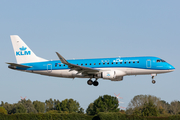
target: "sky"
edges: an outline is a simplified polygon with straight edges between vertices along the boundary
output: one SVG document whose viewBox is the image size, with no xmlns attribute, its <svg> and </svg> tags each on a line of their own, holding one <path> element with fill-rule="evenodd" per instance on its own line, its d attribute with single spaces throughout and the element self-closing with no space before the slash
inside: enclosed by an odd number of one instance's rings
<svg viewBox="0 0 180 120">
<path fill-rule="evenodd" d="M 119 0 L 78 0 L 74 1 L 54 0 L 53 1 L 35 0 L 28 1 L 20 0 L 13 1 L 1 0 L 0 3 L 0 47 L 1 55 L 0 64 L 1 70 L 0 81 L 1 85 L 0 89 L 1 93 L 0 97 L 0 101 L 11 103 L 16 103 L 21 99 L 20 96 L 25 97 L 25 96 L 32 101 L 38 100 L 44 102 L 48 99 L 59 99 L 60 101 L 71 98 L 79 102 L 81 107 L 82 107 L 86 110 L 89 104 L 91 103 L 100 96 L 107 94 L 113 96 L 120 93 L 120 97 L 123 97 L 121 106 L 126 107 L 130 101 L 134 96 L 142 94 L 145 95 L 153 95 L 170 103 L 171 101 L 180 100 L 179 92 L 180 92 L 179 68 L 180 50 L 180 13 L 179 0 L 154 0 L 148 1 L 140 0 L 136 1 L 132 0 L 127 1 Z M 158 74 L 155 78 L 157 84 L 152 84 L 151 75 L 127 76 L 124 77 L 123 81 L 114 82 L 107 80 L 99 79 L 99 86 L 97 87 L 87 85 L 87 78 L 77 78 L 73 79 L 44 76 L 40 75 L 12 70 L 8 68 L 7 62 L 12 62 L 16 63 L 15 57 L 10 38 L 10 35 L 19 35 L 21 38 L 31 49 L 37 56 L 50 60 L 59 60 L 55 52 L 58 52 L 67 59 L 77 58 L 91 58 L 125 56 L 154 56 L 162 58 L 176 68 L 174 72 L 163 74 Z"/>
</svg>

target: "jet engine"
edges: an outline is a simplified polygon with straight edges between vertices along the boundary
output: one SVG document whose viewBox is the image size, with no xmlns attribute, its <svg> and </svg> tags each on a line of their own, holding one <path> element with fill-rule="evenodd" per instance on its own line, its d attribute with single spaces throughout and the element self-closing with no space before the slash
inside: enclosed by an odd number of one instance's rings
<svg viewBox="0 0 180 120">
<path fill-rule="evenodd" d="M 104 79 L 108 79 L 112 81 L 122 81 L 123 80 L 123 76 L 127 74 L 126 73 L 122 71 L 116 70 L 118 71 L 106 71 L 102 72 L 100 76 L 98 74 L 98 77 L 100 77 Z"/>
</svg>

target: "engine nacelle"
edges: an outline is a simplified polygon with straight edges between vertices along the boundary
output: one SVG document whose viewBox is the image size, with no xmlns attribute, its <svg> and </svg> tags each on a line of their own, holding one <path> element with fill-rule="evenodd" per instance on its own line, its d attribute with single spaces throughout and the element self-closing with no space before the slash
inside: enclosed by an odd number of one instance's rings
<svg viewBox="0 0 180 120">
<path fill-rule="evenodd" d="M 102 72 L 102 78 L 104 79 L 108 79 L 112 81 L 119 81 L 123 80 L 123 76 L 127 74 L 126 73 L 122 71 L 120 71 L 116 70 L 118 71 L 106 71 Z"/>
</svg>

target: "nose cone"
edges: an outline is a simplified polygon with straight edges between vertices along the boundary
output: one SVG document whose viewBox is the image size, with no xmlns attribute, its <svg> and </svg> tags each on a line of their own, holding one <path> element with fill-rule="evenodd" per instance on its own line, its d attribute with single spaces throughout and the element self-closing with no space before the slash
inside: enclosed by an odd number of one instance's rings
<svg viewBox="0 0 180 120">
<path fill-rule="evenodd" d="M 175 69 L 176 68 L 171 65 L 168 65 L 168 69 L 171 71 L 174 71 Z"/>
</svg>

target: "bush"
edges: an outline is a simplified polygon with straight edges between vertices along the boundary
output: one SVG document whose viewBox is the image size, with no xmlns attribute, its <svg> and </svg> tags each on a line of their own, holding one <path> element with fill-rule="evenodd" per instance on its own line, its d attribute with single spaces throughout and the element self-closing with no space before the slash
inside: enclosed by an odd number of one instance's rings
<svg viewBox="0 0 180 120">
<path fill-rule="evenodd" d="M 7 110 L 5 108 L 1 107 L 0 108 L 0 113 L 3 114 L 7 114 Z"/>
</svg>

